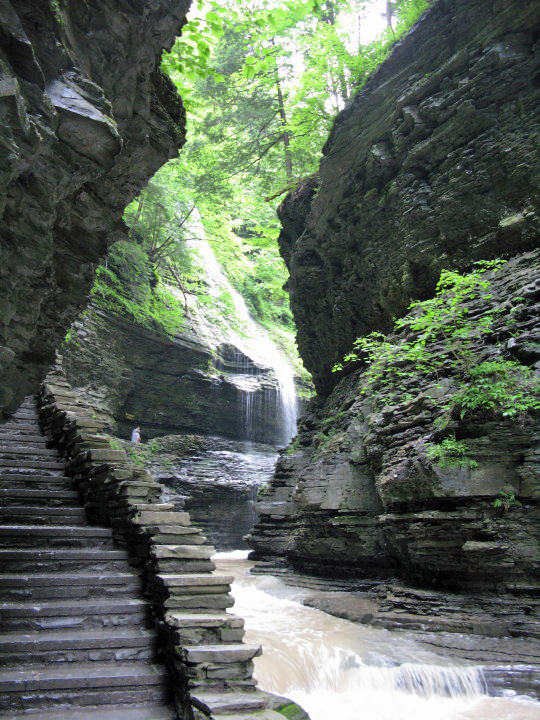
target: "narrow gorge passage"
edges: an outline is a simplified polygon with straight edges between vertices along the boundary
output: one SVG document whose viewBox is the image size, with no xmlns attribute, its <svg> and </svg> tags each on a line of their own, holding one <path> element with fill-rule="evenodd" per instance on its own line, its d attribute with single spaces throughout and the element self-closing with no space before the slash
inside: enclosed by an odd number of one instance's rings
<svg viewBox="0 0 540 720">
<path fill-rule="evenodd" d="M 255 675 L 261 689 L 290 697 L 309 713 L 311 720 L 328 720 L 333 717 L 343 720 L 495 720 L 539 720 L 540 701 L 511 692 L 494 698 L 487 669 L 480 665 L 467 664 L 435 653 L 416 640 L 413 633 L 388 631 L 354 624 L 302 605 L 302 599 L 309 593 L 304 589 L 285 585 L 282 580 L 269 575 L 257 576 L 248 574 L 253 564 L 247 560 L 245 551 L 216 554 L 217 573 L 236 576 L 231 590 L 235 599 L 235 611 L 246 619 L 246 641 L 263 645 L 263 655 L 255 660 Z"/>
<path fill-rule="evenodd" d="M 501 0 L 0 0 L 0 545 L 0 719 L 20 720 L 540 720 L 540 123 L 540 1 Z"/>
</svg>

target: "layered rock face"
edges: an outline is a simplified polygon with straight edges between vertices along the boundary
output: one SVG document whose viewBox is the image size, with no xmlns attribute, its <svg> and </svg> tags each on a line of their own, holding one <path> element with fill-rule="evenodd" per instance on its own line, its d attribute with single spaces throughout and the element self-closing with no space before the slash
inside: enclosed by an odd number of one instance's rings
<svg viewBox="0 0 540 720">
<path fill-rule="evenodd" d="M 164 436 L 152 442 L 144 462 L 147 469 L 166 486 L 164 497 L 178 508 L 188 511 L 195 526 L 200 527 L 211 544 L 219 550 L 234 550 L 248 547 L 242 538 L 250 531 L 257 518 L 254 507 L 257 487 L 272 480 L 276 457 L 275 449 L 267 445 L 252 443 L 248 444 L 221 438 L 189 434 Z M 144 456 L 145 446 L 136 448 L 126 442 L 128 452 L 141 451 Z"/>
<path fill-rule="evenodd" d="M 144 440 L 157 436 L 183 433 L 220 436 L 234 440 L 259 442 L 275 445 L 283 443 L 283 425 L 278 381 L 270 368 L 260 366 L 228 342 L 209 343 L 204 336 L 193 331 L 180 333 L 173 339 L 163 338 L 134 324 L 91 307 L 73 326 L 71 340 L 64 351 L 64 365 L 71 384 L 113 431 L 128 438 L 134 425 L 141 425 Z"/>
<path fill-rule="evenodd" d="M 537 246 L 539 230 L 538 204 L 540 176 L 537 149 L 540 140 L 537 115 L 540 98 L 538 38 L 540 8 L 537 3 L 500 0 L 439 0 L 402 42 L 337 119 L 323 153 L 318 191 L 316 180 L 309 180 L 285 200 L 279 211 L 283 226 L 279 244 L 290 271 L 289 285 L 301 354 L 321 393 L 327 394 L 336 382 L 330 368 L 348 351 L 356 337 L 374 329 L 388 331 L 393 317 L 403 316 L 410 300 L 430 297 L 442 267 L 467 268 L 474 259 L 511 255 Z"/>
<path fill-rule="evenodd" d="M 0 152 L 0 204 L 2 245 L 0 259 L 0 407 L 13 408 L 24 394 L 33 390 L 75 316 L 83 304 L 92 281 L 95 265 L 110 243 L 123 237 L 122 211 L 157 168 L 176 153 L 184 138 L 184 110 L 171 84 L 158 70 L 162 48 L 170 48 L 184 21 L 189 0 L 137 0 L 133 2 L 92 0 L 64 0 L 36 3 L 31 0 L 4 1 L 1 9 L 0 98 L 2 117 Z"/>
<path fill-rule="evenodd" d="M 533 410 L 511 419 L 487 411 L 454 418 L 442 433 L 433 425 L 460 383 L 450 363 L 435 382 L 416 373 L 404 378 L 401 399 L 368 387 L 362 369 L 346 376 L 331 373 L 332 365 L 351 349 L 354 339 L 372 330 L 389 331 L 393 316 L 403 316 L 410 300 L 431 298 L 442 267 L 468 271 L 475 260 L 502 256 L 511 260 L 492 276 L 494 298 L 468 308 L 472 318 L 496 309 L 493 332 L 480 338 L 472 351 L 476 361 L 516 359 L 538 375 L 540 368 L 538 201 L 539 170 L 537 109 L 540 99 L 538 38 L 540 7 L 531 3 L 439 0 L 408 35 L 336 121 L 321 162 L 320 177 L 308 180 L 282 203 L 280 248 L 290 270 L 290 290 L 302 357 L 315 378 L 319 395 L 301 420 L 299 437 L 280 458 L 274 480 L 257 505 L 261 516 L 249 541 L 258 560 L 322 574 L 386 578 L 396 575 L 418 585 L 469 592 L 492 591 L 529 595 L 539 590 L 539 421 Z M 476 466 L 444 467 L 428 459 L 427 448 L 452 434 L 467 445 Z M 503 508 L 493 506 L 501 491 L 522 501 Z M 435 357 L 442 349 L 436 344 L 426 350 Z"/>
<path fill-rule="evenodd" d="M 437 423 L 459 382 L 450 360 L 437 377 L 414 373 L 402 379 L 402 396 L 397 399 L 391 390 L 380 385 L 376 394 L 370 393 L 363 369 L 344 378 L 325 401 L 318 399 L 300 421 L 300 433 L 292 447 L 281 455 L 275 478 L 257 505 L 261 518 L 249 539 L 258 559 L 280 563 L 285 557 L 295 568 L 330 575 L 385 577 L 396 575 L 418 585 L 463 591 L 494 591 L 521 595 L 536 594 L 540 586 L 540 431 L 537 412 L 522 412 L 511 418 L 486 410 L 464 416 L 454 415 L 444 430 L 437 430 Z M 478 297 L 467 309 L 473 318 L 490 308 L 495 318 L 491 333 L 480 336 L 473 351 L 484 362 L 503 357 L 517 359 L 540 377 L 540 250 L 513 258 L 491 277 L 491 298 Z M 467 446 L 468 461 L 452 465 L 430 460 L 428 446 L 452 434 Z M 495 507 L 500 491 L 520 499 L 503 507 Z M 436 344 L 429 349 L 435 356 L 442 349 Z"/>
</svg>

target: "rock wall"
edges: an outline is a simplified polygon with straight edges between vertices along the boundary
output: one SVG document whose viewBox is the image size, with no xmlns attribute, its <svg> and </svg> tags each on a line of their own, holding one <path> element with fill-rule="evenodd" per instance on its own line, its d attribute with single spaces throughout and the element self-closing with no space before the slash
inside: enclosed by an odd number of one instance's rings
<svg viewBox="0 0 540 720">
<path fill-rule="evenodd" d="M 83 318 L 78 319 L 73 326 L 70 342 L 64 350 L 64 363 L 68 379 L 79 395 L 85 399 L 113 431 L 128 438 L 134 425 L 140 425 L 144 441 L 156 436 L 182 433 L 220 436 L 234 440 L 259 442 L 275 445 L 281 444 L 283 436 L 282 418 L 278 383 L 271 369 L 259 365 L 221 337 L 216 328 L 213 343 L 195 329 L 180 333 L 173 339 L 163 338 L 128 321 L 90 307 Z"/>
<path fill-rule="evenodd" d="M 164 486 L 163 497 L 177 508 L 188 511 L 195 526 L 201 528 L 211 544 L 219 551 L 248 548 L 243 538 L 250 531 L 257 519 L 254 506 L 258 486 L 268 483 L 273 475 L 276 459 L 275 449 L 267 445 L 226 440 L 222 438 L 197 435 L 168 435 L 155 440 L 148 446 L 135 446 L 127 442 L 122 443 L 130 455 L 139 455 L 144 465 Z"/>
<path fill-rule="evenodd" d="M 24 394 L 33 392 L 78 310 L 84 305 L 96 264 L 110 243 L 123 237 L 122 211 L 153 173 L 178 150 L 184 139 L 184 110 L 170 82 L 158 69 L 162 48 L 170 49 L 184 22 L 189 0 L 137 0 L 127 3 L 122 0 L 53 0 L 37 3 L 32 0 L 3 1 L 0 16 L 0 104 L 2 116 L 0 151 L 0 378 L 0 407 L 13 408 Z"/>
<path fill-rule="evenodd" d="M 397 399 L 384 385 L 362 394 L 367 387 L 364 371 L 359 369 L 341 381 L 326 400 L 318 398 L 300 421 L 300 435 L 279 460 L 276 476 L 256 507 L 261 517 L 249 540 L 257 559 L 279 565 L 285 559 L 296 569 L 335 576 L 386 577 L 397 575 L 414 584 L 463 591 L 483 591 L 522 595 L 537 595 L 540 585 L 540 411 L 521 412 L 506 418 L 489 410 L 451 418 L 448 427 L 438 431 L 436 422 L 459 382 L 451 361 L 436 375 L 426 376 L 413 372 L 401 380 L 403 395 Z M 540 377 L 540 250 L 517 256 L 491 276 L 491 298 L 480 297 L 466 308 L 472 317 L 478 317 L 487 309 L 494 310 L 495 322 L 489 334 L 480 335 L 472 353 L 483 361 L 503 358 L 517 359 Z M 429 445 L 453 434 L 468 447 L 470 463 L 444 467 L 426 454 Z M 493 506 L 501 490 L 520 499 L 506 509 Z M 440 345 L 430 346 L 430 353 L 441 353 Z M 536 382 L 536 393 L 540 404 L 540 385 Z"/>
<path fill-rule="evenodd" d="M 453 418 L 446 432 L 467 443 L 477 467 L 442 467 L 425 455 L 428 446 L 446 436 L 433 425 L 459 381 L 450 363 L 436 383 L 414 373 L 404 380 L 403 398 L 391 398 L 383 388 L 369 389 L 361 368 L 332 374 L 331 367 L 351 349 L 354 339 L 373 330 L 389 331 L 394 317 L 403 317 L 411 300 L 432 298 L 442 268 L 468 271 L 475 260 L 502 256 L 510 260 L 494 277 L 494 299 L 468 309 L 474 315 L 496 307 L 496 328 L 473 348 L 476 359 L 516 359 L 540 374 L 539 284 L 538 139 L 540 8 L 537 4 L 480 0 L 438 0 L 336 120 L 317 175 L 304 182 L 280 205 L 280 249 L 290 271 L 289 286 L 302 358 L 315 379 L 319 395 L 301 419 L 299 437 L 280 458 L 274 480 L 256 505 L 261 517 L 248 540 L 260 562 L 321 574 L 371 578 L 398 576 L 413 584 L 460 591 L 534 594 L 538 589 L 540 563 L 538 413 L 527 411 L 514 420 L 483 412 L 465 419 Z M 520 499 L 504 512 L 493 504 L 501 490 Z M 428 352 L 442 352 L 436 344 Z"/>
<path fill-rule="evenodd" d="M 388 331 L 393 317 L 402 316 L 411 300 L 430 297 L 442 267 L 467 268 L 474 259 L 513 255 L 538 246 L 540 166 L 538 162 L 540 83 L 539 53 L 540 5 L 514 0 L 438 0 L 338 117 L 325 148 L 318 179 L 310 179 L 284 200 L 279 212 L 283 225 L 279 246 L 290 270 L 289 286 L 301 354 L 320 392 L 327 395 L 337 380 L 330 368 L 349 350 L 355 337 L 375 329 Z"/>
</svg>

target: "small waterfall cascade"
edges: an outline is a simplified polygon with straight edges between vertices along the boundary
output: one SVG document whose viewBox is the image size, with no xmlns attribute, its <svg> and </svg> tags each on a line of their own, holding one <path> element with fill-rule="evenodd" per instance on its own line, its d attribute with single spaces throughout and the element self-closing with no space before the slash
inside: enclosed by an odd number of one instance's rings
<svg viewBox="0 0 540 720">
<path fill-rule="evenodd" d="M 256 416 L 268 416 L 277 409 L 278 417 L 270 419 L 279 426 L 279 444 L 285 447 L 296 433 L 296 423 L 299 410 L 292 367 L 275 345 L 265 328 L 256 323 L 250 314 L 243 298 L 233 287 L 223 272 L 205 236 L 204 228 L 198 213 L 194 212 L 192 216 L 191 233 L 195 239 L 187 241 L 188 246 L 196 252 L 204 268 L 208 283 L 208 294 L 217 299 L 224 291 L 231 297 L 235 317 L 231 319 L 224 317 L 223 324 L 227 326 L 228 345 L 235 344 L 235 357 L 229 360 L 234 368 L 231 377 L 242 393 L 242 419 L 246 432 L 246 440 L 252 440 L 255 420 Z M 260 378 L 269 367 L 276 378 L 277 394 L 277 403 L 272 389 L 268 386 L 261 394 Z"/>
<path fill-rule="evenodd" d="M 218 573 L 236 575 L 232 590 L 235 600 L 234 610 L 246 620 L 246 641 L 263 644 L 263 655 L 255 660 L 255 675 L 261 689 L 289 697 L 303 707 L 313 720 L 336 718 L 340 720 L 539 720 L 540 702 L 528 697 L 511 695 L 490 698 L 481 666 L 446 658 L 417 641 L 412 633 L 396 632 L 355 624 L 302 605 L 301 600 L 311 591 L 287 586 L 280 579 L 266 575 L 246 575 L 251 565 L 241 551 L 214 555 Z"/>
</svg>

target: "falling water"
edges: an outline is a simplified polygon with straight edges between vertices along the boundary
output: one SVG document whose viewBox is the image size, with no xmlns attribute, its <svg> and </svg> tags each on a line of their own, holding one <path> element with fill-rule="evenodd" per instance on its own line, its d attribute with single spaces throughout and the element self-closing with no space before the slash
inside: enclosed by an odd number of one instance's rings
<svg viewBox="0 0 540 720">
<path fill-rule="evenodd" d="M 243 298 L 232 286 L 224 274 L 205 236 L 204 229 L 198 214 L 193 213 L 192 233 L 197 239 L 187 243 L 199 256 L 205 269 L 206 276 L 210 281 L 208 291 L 217 297 L 224 289 L 230 294 L 233 302 L 236 316 L 243 328 L 242 333 L 231 327 L 229 331 L 234 338 L 234 343 L 239 350 L 238 361 L 241 368 L 241 376 L 237 381 L 243 392 L 243 419 L 248 430 L 253 425 L 255 392 L 261 386 L 256 382 L 257 372 L 253 370 L 253 363 L 273 369 L 277 382 L 277 404 L 280 414 L 279 423 L 281 439 L 280 445 L 286 446 L 296 433 L 296 422 L 298 414 L 298 404 L 294 381 L 294 375 L 291 366 L 279 351 L 265 329 L 256 323 L 251 316 Z M 269 410 L 274 403 L 268 403 Z"/>
<path fill-rule="evenodd" d="M 263 645 L 263 655 L 255 661 L 255 674 L 262 689 L 284 695 L 299 703 L 310 715 L 311 720 L 447 720 L 540 720 L 540 703 L 528 697 L 488 697 L 481 667 L 462 664 L 429 651 L 409 633 L 398 633 L 354 624 L 302 605 L 300 601 L 309 591 L 286 586 L 279 579 L 269 576 L 245 576 L 250 564 L 244 559 L 246 555 L 238 552 L 215 555 L 219 572 L 236 575 L 233 591 L 236 603 L 233 611 L 246 619 L 246 642 Z"/>
</svg>

